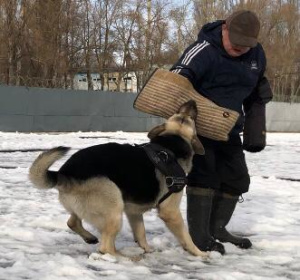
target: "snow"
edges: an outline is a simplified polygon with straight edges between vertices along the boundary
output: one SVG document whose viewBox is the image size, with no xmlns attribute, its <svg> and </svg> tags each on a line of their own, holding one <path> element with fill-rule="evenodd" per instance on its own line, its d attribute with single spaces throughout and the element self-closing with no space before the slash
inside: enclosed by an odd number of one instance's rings
<svg viewBox="0 0 300 280">
<path fill-rule="evenodd" d="M 228 227 L 234 233 L 243 233 L 250 238 L 254 247 L 246 251 L 225 243 L 227 254 L 223 256 L 213 252 L 208 260 L 192 256 L 183 250 L 153 210 L 144 215 L 147 238 L 154 251 L 146 255 L 138 263 L 107 255 L 97 254 L 97 246 L 84 243 L 80 237 L 69 230 L 66 224 L 69 215 L 59 203 L 56 190 L 42 191 L 33 188 L 27 177 L 28 169 L 32 162 L 42 150 L 63 145 L 72 147 L 71 154 L 81 148 L 96 144 L 109 142 L 130 143 L 142 143 L 147 141 L 146 133 L 127 133 L 123 132 L 101 133 L 30 134 L 0 133 L 0 280 L 30 279 L 47 280 L 92 280 L 96 279 L 119 280 L 147 280 L 152 279 L 173 280 L 192 279 L 215 280 L 268 280 L 300 279 L 300 143 L 300 134 L 268 134 L 268 145 L 263 152 L 256 154 L 246 154 L 251 180 L 250 191 L 243 196 L 245 201 L 239 204 Z M 128 222 L 124 216 L 122 229 L 117 238 L 116 246 L 124 253 L 134 255 L 142 252 L 133 241 Z M 186 210 L 186 198 L 184 195 L 181 208 L 184 219 Z M 85 224 L 88 230 L 97 235 L 96 231 L 89 225 Z M 59 167 L 65 159 L 55 164 L 54 169 Z"/>
</svg>

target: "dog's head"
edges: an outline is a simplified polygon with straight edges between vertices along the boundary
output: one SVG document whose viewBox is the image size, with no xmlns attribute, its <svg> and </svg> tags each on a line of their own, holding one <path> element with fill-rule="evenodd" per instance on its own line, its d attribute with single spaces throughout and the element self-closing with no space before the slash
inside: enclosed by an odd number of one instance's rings
<svg viewBox="0 0 300 280">
<path fill-rule="evenodd" d="M 154 137 L 169 134 L 177 135 L 181 137 L 190 143 L 195 153 L 202 155 L 204 154 L 204 149 L 199 139 L 198 140 L 195 124 L 196 119 L 197 115 L 197 108 L 195 100 L 190 100 L 182 105 L 179 109 L 178 112 L 171 116 L 164 124 L 154 127 L 148 134 L 148 139 L 153 139 Z"/>
</svg>

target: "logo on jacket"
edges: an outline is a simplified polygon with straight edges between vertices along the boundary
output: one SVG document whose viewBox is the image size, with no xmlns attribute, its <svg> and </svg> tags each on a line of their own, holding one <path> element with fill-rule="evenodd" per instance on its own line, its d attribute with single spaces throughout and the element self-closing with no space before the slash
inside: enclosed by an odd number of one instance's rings
<svg viewBox="0 0 300 280">
<path fill-rule="evenodd" d="M 251 61 L 251 70 L 258 70 L 258 66 L 257 61 Z"/>
</svg>

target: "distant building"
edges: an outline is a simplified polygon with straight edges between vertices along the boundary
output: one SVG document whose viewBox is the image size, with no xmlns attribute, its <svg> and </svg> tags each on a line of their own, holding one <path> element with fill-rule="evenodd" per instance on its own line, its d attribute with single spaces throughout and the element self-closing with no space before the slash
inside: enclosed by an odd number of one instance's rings
<svg viewBox="0 0 300 280">
<path fill-rule="evenodd" d="M 118 91 L 118 87 L 119 75 L 123 74 L 120 80 L 119 88 L 121 92 L 137 92 L 137 80 L 135 72 L 122 73 L 116 72 L 112 72 L 108 73 L 104 73 L 104 80 L 103 91 Z M 74 77 L 74 89 L 83 90 L 88 90 L 88 86 L 87 75 L 86 73 L 77 73 Z M 93 86 L 93 90 L 101 90 L 101 81 L 99 73 L 91 73 L 92 80 Z"/>
<path fill-rule="evenodd" d="M 74 77 L 74 89 L 81 90 L 88 90 L 88 86 L 87 75 L 86 73 L 76 73 Z M 97 73 L 93 73 L 91 74 L 93 86 L 94 91 L 95 90 L 101 90 L 101 84 L 100 75 Z"/>
</svg>

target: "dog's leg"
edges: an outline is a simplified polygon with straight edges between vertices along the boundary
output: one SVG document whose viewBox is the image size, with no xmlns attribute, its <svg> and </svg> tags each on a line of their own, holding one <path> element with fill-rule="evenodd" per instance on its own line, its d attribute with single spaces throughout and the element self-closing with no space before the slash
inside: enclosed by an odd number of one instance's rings
<svg viewBox="0 0 300 280">
<path fill-rule="evenodd" d="M 96 237 L 82 227 L 82 222 L 78 217 L 77 215 L 73 214 L 72 213 L 67 223 L 68 227 L 76 233 L 80 235 L 86 243 L 90 244 L 94 244 L 98 243 L 98 241 L 97 237 Z"/>
<path fill-rule="evenodd" d="M 105 222 L 100 224 L 99 232 L 101 229 L 101 244 L 99 248 L 100 253 L 105 254 L 109 254 L 115 256 L 121 256 L 133 261 L 138 261 L 143 257 L 139 256 L 127 256 L 116 250 L 115 245 L 115 239 L 121 228 L 122 222 L 122 212 L 120 213 L 113 213 L 109 216 L 107 216 Z"/>
<path fill-rule="evenodd" d="M 105 221 L 100 223 L 98 228 L 101 233 L 101 244 L 99 248 L 99 252 L 103 254 L 109 254 L 117 257 L 120 256 L 132 261 L 137 261 L 141 260 L 142 256 L 139 255 L 135 256 L 128 256 L 116 250 L 115 245 L 115 241 L 116 237 L 120 230 L 122 225 L 122 212 L 118 213 L 115 212 L 110 214 L 110 215 L 105 217 Z"/>
<path fill-rule="evenodd" d="M 193 242 L 192 239 L 185 226 L 179 207 L 182 195 L 182 192 L 178 193 L 173 194 L 163 202 L 159 205 L 158 209 L 159 213 L 159 217 L 163 220 L 169 229 L 175 236 L 178 240 L 184 249 L 193 255 L 198 256 L 207 257 L 208 254 L 199 250 Z"/>
<path fill-rule="evenodd" d="M 105 218 L 99 225 L 95 224 L 100 232 L 101 232 L 101 243 L 99 249 L 99 251 L 103 254 L 119 255 L 116 250 L 115 245 L 115 240 L 117 235 L 121 228 L 122 224 L 122 212 L 118 213 L 114 212 L 109 214 L 104 217 Z"/>
<path fill-rule="evenodd" d="M 150 246 L 148 244 L 146 239 L 145 228 L 142 214 L 134 214 L 126 213 L 128 220 L 132 229 L 135 241 L 139 244 L 139 245 L 146 253 L 151 252 Z"/>
</svg>

